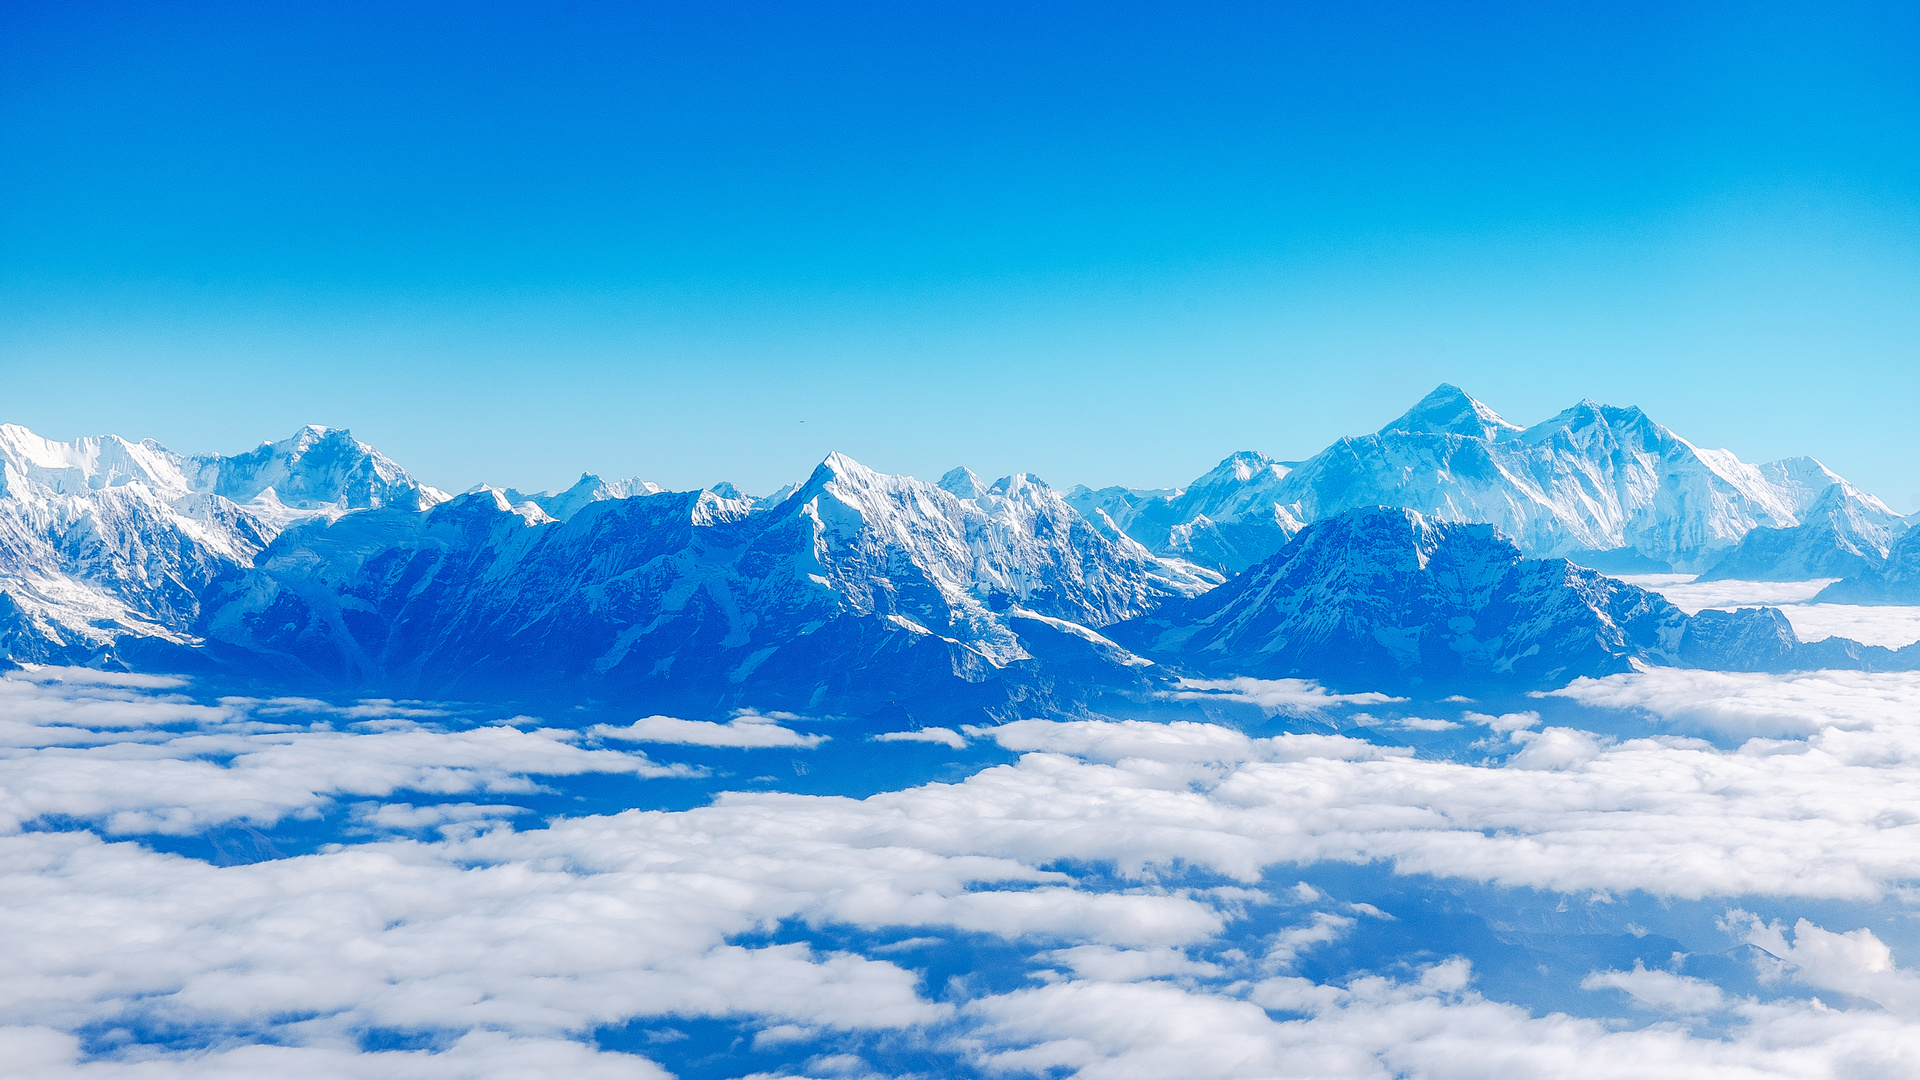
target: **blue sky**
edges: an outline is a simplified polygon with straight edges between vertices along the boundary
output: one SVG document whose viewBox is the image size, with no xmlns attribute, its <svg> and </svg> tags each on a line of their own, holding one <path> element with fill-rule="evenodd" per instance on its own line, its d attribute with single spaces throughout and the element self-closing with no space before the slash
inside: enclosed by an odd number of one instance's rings
<svg viewBox="0 0 1920 1080">
<path fill-rule="evenodd" d="M 129 5 L 14 2 L 0 12 L 0 417 L 60 438 L 110 431 L 190 450 L 236 451 L 309 422 L 349 427 L 437 485 L 562 486 L 584 469 L 688 487 L 723 479 L 766 490 L 838 448 L 880 468 L 931 476 L 958 462 L 990 475 L 1028 469 L 1056 483 L 1175 485 L 1242 447 L 1291 458 L 1384 422 L 1442 379 L 1458 383 L 1521 423 L 1585 398 L 1642 406 L 1687 437 L 1756 459 L 1811 452 L 1907 512 L 1920 500 L 1920 19 L 1910 7 L 1648 5 L 1571 13 L 1559 5 L 573 5 Z"/>
</svg>

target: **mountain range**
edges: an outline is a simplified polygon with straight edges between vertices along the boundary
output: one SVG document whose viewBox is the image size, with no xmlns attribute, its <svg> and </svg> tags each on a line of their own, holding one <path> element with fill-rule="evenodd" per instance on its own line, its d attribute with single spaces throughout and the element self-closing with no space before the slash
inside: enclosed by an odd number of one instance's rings
<svg viewBox="0 0 1920 1080">
<path fill-rule="evenodd" d="M 1898 651 L 1833 638 L 1803 644 L 1776 608 L 1686 613 L 1660 595 L 1559 558 L 1531 559 L 1491 525 L 1439 521 L 1405 508 L 1364 507 L 1313 523 L 1279 552 L 1200 597 L 1166 602 L 1152 613 L 1109 629 L 1118 642 L 1189 673 L 1215 677 L 1310 678 L 1341 688 L 1402 689 L 1501 686 L 1526 689 L 1556 687 L 1578 676 L 1597 677 L 1654 665 L 1746 671 L 1782 671 L 1806 668 L 1905 670 L 1920 666 L 1920 643 Z"/>
<path fill-rule="evenodd" d="M 1878 499 L 1857 490 L 1812 457 L 1797 457 L 1754 466 L 1728 452 L 1697 447 L 1635 409 L 1583 402 L 1531 427 L 1521 429 L 1456 387 L 1444 384 L 1376 433 L 1341 439 L 1305 462 L 1279 462 L 1253 452 L 1235 453 L 1187 488 L 1171 492 L 1075 488 L 1067 499 L 1085 514 L 1101 513 L 1156 554 L 1186 558 L 1228 573 L 1244 569 L 1278 551 L 1304 524 L 1367 505 L 1400 506 L 1440 520 L 1491 523 L 1533 557 L 1565 557 L 1600 570 L 1623 572 L 1706 572 L 1756 528 L 1789 529 L 1837 515 L 1884 558 L 1886 537 L 1904 530 L 1907 522 Z M 1754 550 L 1742 562 L 1759 563 L 1764 554 Z M 1764 574 L 1792 573 L 1792 562 Z"/>
<path fill-rule="evenodd" d="M 723 484 L 690 493 L 588 475 L 563 492 L 480 488 L 456 497 L 428 486 L 344 430 L 311 427 L 238 456 L 185 456 L 111 436 L 64 443 L 0 426 L 0 642 L 11 661 L 198 671 L 228 679 L 380 695 L 501 695 L 632 702 L 704 712 L 750 707 L 860 713 L 903 707 L 916 714 L 1072 712 L 1096 692 L 1152 693 L 1180 675 L 1310 677 L 1344 685 L 1535 686 L 1642 665 L 1907 667 L 1914 656 L 1845 643 L 1802 645 L 1775 612 L 1683 614 L 1660 598 L 1600 574 L 1610 566 L 1707 569 L 1710 576 L 1845 576 L 1892 597 L 1920 576 L 1900 568 L 1920 557 L 1904 520 L 1809 457 L 1755 466 L 1693 445 L 1633 410 L 1584 403 L 1524 430 L 1452 386 L 1443 386 L 1375 434 L 1347 439 L 1298 464 L 1243 451 L 1178 491 L 1076 488 L 1063 494 L 1024 474 L 989 483 L 960 468 L 933 482 L 878 473 L 834 453 L 803 482 L 757 498 Z"/>
</svg>

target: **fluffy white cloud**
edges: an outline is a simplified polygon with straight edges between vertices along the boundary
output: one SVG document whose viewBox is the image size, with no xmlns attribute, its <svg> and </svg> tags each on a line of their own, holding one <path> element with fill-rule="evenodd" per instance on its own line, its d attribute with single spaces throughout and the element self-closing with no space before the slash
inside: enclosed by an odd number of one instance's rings
<svg viewBox="0 0 1920 1080">
<path fill-rule="evenodd" d="M 596 738 L 635 742 L 745 748 L 813 748 L 828 740 L 829 736 L 817 734 L 803 734 L 780 725 L 777 718 L 751 713 L 742 713 L 724 724 L 707 721 L 694 721 L 659 715 L 646 717 L 625 726 L 597 725 L 588 730 Z"/>
<path fill-rule="evenodd" d="M 129 689 L 123 681 L 41 678 L 0 680 L 0 831 L 14 831 L 35 820 L 53 816 L 99 822 L 112 834 L 153 833 L 187 834 L 230 820 L 262 825 L 322 810 L 337 796 L 382 798 L 402 790 L 437 795 L 535 790 L 531 777 L 606 773 L 656 777 L 693 775 L 689 766 L 654 763 L 645 754 L 582 748 L 573 731 L 490 725 L 447 731 L 403 719 L 365 722 L 337 731 L 325 723 L 297 725 L 257 722 L 240 706 L 205 707 L 174 695 Z"/>
<path fill-rule="evenodd" d="M 1337 736 L 1286 736 L 1263 741 L 1217 725 L 1031 721 L 986 730 L 1006 748 L 1031 752 L 1016 766 L 984 771 L 958 787 L 896 796 L 939 802 L 943 828 L 989 850 L 1042 864 L 1055 859 L 1106 859 L 1134 872 L 1183 860 L 1249 881 L 1278 863 L 1387 861 L 1402 871 L 1572 892 L 1644 892 L 1686 898 L 1753 894 L 1870 899 L 1920 875 L 1920 715 L 1899 724 L 1852 731 L 1829 727 L 1801 742 L 1754 741 L 1730 752 L 1693 739 L 1664 736 L 1606 744 L 1570 728 L 1531 736 L 1541 750 L 1498 767 L 1416 758 Z M 1764 687 L 1764 675 L 1741 685 Z"/>
<path fill-rule="evenodd" d="M 1171 976 L 1217 977 L 1225 973 L 1219 965 L 1190 958 L 1183 951 L 1169 947 L 1141 949 L 1120 949 L 1103 945 L 1082 945 L 1041 954 L 1043 958 L 1070 968 L 1076 976 L 1101 981 L 1128 982 Z"/>
<path fill-rule="evenodd" d="M 1869 606 L 1808 603 L 1819 591 L 1837 579 L 1820 579 L 1800 582 L 1696 581 L 1685 575 L 1639 575 L 1623 579 L 1660 593 L 1688 614 L 1707 609 L 1731 610 L 1739 607 L 1772 606 L 1780 608 L 1802 641 L 1813 641 L 1840 635 L 1866 644 L 1899 647 L 1920 640 L 1920 606 Z"/>
<path fill-rule="evenodd" d="M 1473 993 L 1468 964 L 1454 958 L 1404 981 L 1366 976 L 1340 988 L 1284 976 L 1257 982 L 1241 996 L 1197 991 L 1169 982 L 1072 981 L 986 998 L 965 1007 L 979 1061 L 993 1071 L 1029 1075 L 1061 1070 L 1084 1080 L 1151 1080 L 1171 1076 L 1198 1078 L 1297 1078 L 1373 1080 L 1388 1076 L 1415 1076 L 1437 1080 L 1604 1078 L 1616 1080 L 1753 1080 L 1760 1077 L 1891 1078 L 1911 1076 L 1920 1068 L 1920 1029 L 1884 1012 L 1837 1010 L 1802 1001 L 1770 1005 L 1742 1003 L 1730 1010 L 1736 1024 L 1727 1038 L 1697 1037 L 1681 1026 L 1665 1025 L 1622 1031 L 1605 1023 L 1554 1014 L 1539 1017 Z"/>
<path fill-rule="evenodd" d="M 1410 748 L 1381 746 L 1346 736 L 1290 733 L 1268 738 L 1254 738 L 1226 726 L 1186 721 L 1163 723 L 1135 721 L 1053 721 L 1025 720 L 988 728 L 967 726 L 969 736 L 994 738 L 1005 750 L 1041 751 L 1108 763 L 1131 760 L 1167 763 L 1294 761 L 1315 758 L 1366 760 L 1414 756 Z"/>
<path fill-rule="evenodd" d="M 968 739 L 952 729 L 944 727 L 926 727 L 914 730 L 889 732 L 869 736 L 871 741 L 880 742 L 926 742 L 949 746 L 954 749 L 964 749 L 968 744 Z"/>
<path fill-rule="evenodd" d="M 373 833 L 390 832 L 407 833 L 434 830 L 448 837 L 466 835 L 528 812 L 525 808 L 511 805 L 460 803 L 419 806 L 403 803 L 362 802 L 352 808 L 351 821 L 356 830 Z"/>
<path fill-rule="evenodd" d="M 1265 680 L 1247 677 L 1217 680 L 1180 679 L 1181 690 L 1166 695 L 1175 700 L 1208 700 L 1245 702 L 1273 712 L 1298 715 L 1339 705 L 1375 705 L 1407 700 L 1373 692 L 1349 694 L 1334 693 L 1313 680 L 1293 679 Z"/>
<path fill-rule="evenodd" d="M 1254 882 L 1278 864 L 1384 861 L 1403 871 L 1572 892 L 1643 890 L 1658 895 L 1877 898 L 1920 877 L 1920 686 L 1889 677 L 1824 676 L 1824 681 L 1746 675 L 1712 686 L 1734 716 L 1802 717 L 1811 733 L 1801 741 L 1753 740 L 1733 751 L 1677 736 L 1608 742 L 1525 714 L 1474 718 L 1514 755 L 1485 765 L 1432 759 L 1338 735 L 1255 737 L 1216 724 L 1028 721 L 968 731 L 1023 755 L 963 780 L 856 798 L 730 792 L 695 810 L 562 818 L 521 830 L 506 803 L 357 805 L 352 823 L 392 838 L 243 866 L 219 867 L 80 832 L 0 835 L 0 1016 L 44 1075 L 509 1075 L 517 1053 L 524 1073 L 654 1076 L 650 1063 L 569 1043 L 595 1026 L 641 1017 L 739 1017 L 762 1029 L 769 1046 L 811 1032 L 907 1029 L 988 1071 L 1071 1070 L 1082 1076 L 1595 1076 L 1911 1075 L 1920 1064 L 1912 977 L 1873 933 L 1728 916 L 1729 932 L 1782 958 L 1779 979 L 1881 1004 L 1882 1010 L 1713 999 L 1705 984 L 1645 968 L 1590 973 L 1588 989 L 1619 990 L 1652 1009 L 1690 1015 L 1717 1009 L 1729 1038 L 1699 1038 L 1674 1025 L 1630 1031 L 1487 1001 L 1474 993 L 1464 961 L 1439 963 L 1414 976 L 1325 985 L 1284 973 L 1379 913 L 1300 886 L 1275 899 L 1246 888 L 1183 888 L 1185 867 Z M 15 749 L 1 781 L 16 818 L 56 812 L 139 828 L 292 813 L 328 797 L 510 790 L 543 773 L 661 769 L 642 757 L 576 746 L 567 734 L 500 727 L 445 731 L 404 721 L 348 730 L 266 730 L 247 705 L 145 725 L 120 722 L 141 709 L 180 710 L 173 689 L 37 682 L 47 709 L 70 718 L 95 707 L 118 742 Z M 950 1005 L 889 959 L 795 943 L 746 945 L 773 927 L 828 927 L 998 936 L 1042 954 L 1055 982 Z M 76 1058 L 71 1031 L 134 1022 L 283 1044 L 122 1061 Z M 1661 672 L 1586 683 L 1569 697 L 1660 712 L 1701 691 Z M 1204 951 L 1258 903 L 1313 905 L 1239 958 Z M 352 1038 L 370 1028 L 448 1033 L 452 1050 L 354 1055 Z M 499 1053 L 468 1068 L 455 1053 L 470 1039 Z M 1094 884 L 1065 868 L 1092 864 L 1119 875 Z"/>
<path fill-rule="evenodd" d="M 1580 984 L 1583 989 L 1611 988 L 1623 991 L 1645 1007 L 1688 1014 L 1716 1013 L 1725 1006 L 1725 997 L 1720 988 L 1711 982 L 1656 969 L 1650 970 L 1637 962 L 1631 971 L 1608 970 L 1590 973 Z"/>
<path fill-rule="evenodd" d="M 1920 606 L 1864 606 L 1829 604 L 1784 605 L 1781 609 L 1802 641 L 1813 641 L 1835 636 L 1846 637 L 1867 644 L 1898 648 L 1920 640 Z"/>
<path fill-rule="evenodd" d="M 198 704 L 184 696 L 163 692 L 184 686 L 184 680 L 92 672 L 85 669 L 35 668 L 7 673 L 0 680 L 0 747 L 39 746 L 75 740 L 86 742 L 113 741 L 127 737 L 115 732 L 231 722 L 241 717 L 235 709 Z"/>
<path fill-rule="evenodd" d="M 1660 574 L 1656 575 L 1625 575 L 1623 580 L 1658 593 L 1689 614 L 1708 608 L 1729 609 L 1739 607 L 1782 606 L 1804 603 L 1838 578 L 1831 578 L 1796 582 L 1712 581 L 1696 581 L 1689 575 Z"/>
<path fill-rule="evenodd" d="M 195 1053 L 145 1056 L 128 1060 L 84 1059 L 77 1039 L 69 1033 L 42 1027 L 0 1027 L 0 1076 L 32 1077 L 36 1080 L 255 1080 L 265 1077 L 288 1080 L 519 1080 L 531 1076 L 561 1076 L 583 1080 L 667 1080 L 670 1074 L 642 1056 L 597 1052 L 575 1041 L 513 1037 L 483 1031 L 470 1032 L 443 1051 L 391 1051 L 364 1053 L 349 1048 L 263 1045 L 240 1046 Z"/>
<path fill-rule="evenodd" d="M 1537 770 L 1566 770 L 1585 765 L 1598 757 L 1602 749 L 1600 739 L 1591 733 L 1576 729 L 1560 727 L 1548 727 L 1541 731 L 1514 730 L 1510 737 L 1522 747 L 1507 762 L 1510 768 Z"/>
<path fill-rule="evenodd" d="M 1804 736 L 1828 729 L 1856 730 L 1878 728 L 1905 730 L 1920 722 L 1920 672 L 1881 673 L 1830 671 L 1777 675 L 1658 668 L 1599 679 L 1583 678 L 1542 696 L 1563 697 L 1602 708 L 1644 710 L 1662 718 L 1736 736 Z"/>
<path fill-rule="evenodd" d="M 439 718 L 451 715 L 451 710 L 425 702 L 388 699 L 363 699 L 351 706 L 343 706 L 312 698 L 290 697 L 256 698 L 231 696 L 218 699 L 220 704 L 239 709 L 258 716 L 326 715 L 350 720 Z"/>
<path fill-rule="evenodd" d="M 1920 1013 L 1920 975 L 1896 968 L 1891 949 L 1865 926 L 1848 932 L 1834 932 L 1801 918 L 1790 931 L 1779 919 L 1768 923 L 1749 912 L 1736 909 L 1729 912 L 1723 925 L 1748 943 L 1765 950 L 1780 961 L 1780 966 L 1768 973 L 1775 978 L 1790 977 L 1809 985 L 1863 998 L 1909 1018 Z"/>
</svg>

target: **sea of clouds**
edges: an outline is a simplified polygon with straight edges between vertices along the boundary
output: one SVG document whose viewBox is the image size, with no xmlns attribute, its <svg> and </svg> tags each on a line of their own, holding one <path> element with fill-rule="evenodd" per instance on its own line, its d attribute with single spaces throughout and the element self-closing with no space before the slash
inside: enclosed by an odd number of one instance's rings
<svg viewBox="0 0 1920 1080">
<path fill-rule="evenodd" d="M 1181 697 L 1236 700 L 1259 722 L 1042 721 L 854 736 L 800 716 L 743 714 L 719 723 L 657 716 L 579 730 L 434 703 L 197 697 L 185 680 L 36 668 L 0 681 L 0 1076 L 46 1077 L 1001 1076 L 1154 1077 L 1887 1077 L 1920 1075 L 1920 988 L 1912 914 L 1920 872 L 1920 674 L 1765 676 L 1658 670 L 1579 683 L 1510 707 L 1330 694 L 1309 682 L 1197 682 Z M 833 753 L 861 773 L 899 776 L 863 797 L 772 788 L 833 771 Z"/>
<path fill-rule="evenodd" d="M 1689 575 L 1658 574 L 1628 576 L 1623 579 L 1661 594 L 1689 614 L 1705 609 L 1732 610 L 1741 607 L 1770 606 L 1779 607 L 1802 641 L 1814 641 L 1836 636 L 1847 637 L 1865 644 L 1898 648 L 1920 640 L 1920 607 L 1892 605 L 1870 606 L 1810 602 L 1817 593 L 1838 579 L 1821 579 L 1794 582 L 1696 581 Z"/>
</svg>

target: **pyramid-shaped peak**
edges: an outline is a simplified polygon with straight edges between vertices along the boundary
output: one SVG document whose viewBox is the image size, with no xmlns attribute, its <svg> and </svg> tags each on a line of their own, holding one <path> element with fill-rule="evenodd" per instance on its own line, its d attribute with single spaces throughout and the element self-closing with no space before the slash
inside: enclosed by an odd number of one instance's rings
<svg viewBox="0 0 1920 1080">
<path fill-rule="evenodd" d="M 1490 408 L 1452 384 L 1442 383 L 1401 416 L 1381 428 L 1379 433 L 1450 434 L 1487 439 L 1498 439 L 1519 432 L 1522 428 L 1505 420 Z"/>
<path fill-rule="evenodd" d="M 823 460 L 822 465 L 836 472 L 859 471 L 868 471 L 865 467 L 849 456 L 839 451 L 832 451 Z"/>
<path fill-rule="evenodd" d="M 807 489 L 817 489 L 828 484 L 833 484 L 844 490 L 863 490 L 885 485 L 890 478 L 862 464 L 841 452 L 835 451 L 828 454 L 813 471 L 803 487 Z"/>
<path fill-rule="evenodd" d="M 988 489 L 978 476 L 966 467 L 956 467 L 942 476 L 938 483 L 939 487 L 960 498 L 969 500 L 977 499 L 986 493 Z"/>
<path fill-rule="evenodd" d="M 309 424 L 302 427 L 281 443 L 272 445 L 283 445 L 298 449 L 305 449 L 321 443 L 335 441 L 356 442 L 348 429 Z"/>
</svg>

